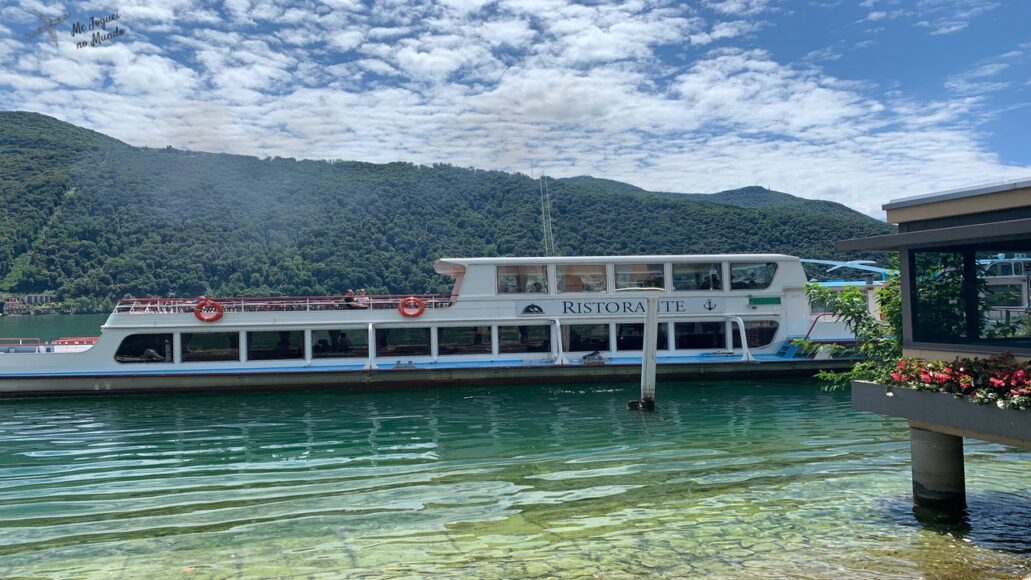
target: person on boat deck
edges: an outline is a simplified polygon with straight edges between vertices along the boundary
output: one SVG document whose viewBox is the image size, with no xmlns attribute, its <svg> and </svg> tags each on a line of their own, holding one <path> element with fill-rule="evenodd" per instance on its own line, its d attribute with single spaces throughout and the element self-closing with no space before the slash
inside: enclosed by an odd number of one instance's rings
<svg viewBox="0 0 1031 580">
<path fill-rule="evenodd" d="M 348 289 L 344 296 L 343 302 L 347 308 L 354 308 L 355 293 L 354 293 L 353 289 Z"/>
<path fill-rule="evenodd" d="M 370 298 L 366 294 L 365 288 L 360 288 L 357 295 L 354 300 L 355 307 L 362 308 L 368 308 L 370 305 Z"/>
<path fill-rule="evenodd" d="M 540 293 L 544 291 L 543 285 L 539 281 L 535 281 L 532 285 L 529 290 L 532 293 Z"/>
</svg>

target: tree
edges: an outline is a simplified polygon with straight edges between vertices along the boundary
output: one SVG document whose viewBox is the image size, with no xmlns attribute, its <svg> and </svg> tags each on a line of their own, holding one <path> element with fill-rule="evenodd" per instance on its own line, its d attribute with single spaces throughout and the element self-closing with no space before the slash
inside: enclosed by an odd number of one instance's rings
<svg viewBox="0 0 1031 580">
<path fill-rule="evenodd" d="M 849 386 L 853 380 L 884 381 L 902 355 L 902 331 L 901 286 L 898 275 L 891 275 L 885 285 L 875 290 L 877 303 L 884 320 L 879 320 L 870 313 L 866 294 L 857 287 L 853 286 L 839 292 L 814 284 L 807 285 L 806 292 L 811 301 L 818 301 L 827 306 L 832 314 L 843 320 L 856 337 L 856 346 L 835 348 L 851 350 L 862 357 L 850 370 L 841 372 L 821 371 L 816 376 L 825 382 L 829 390 L 838 390 Z M 816 348 L 812 343 L 806 343 L 806 348 Z"/>
</svg>

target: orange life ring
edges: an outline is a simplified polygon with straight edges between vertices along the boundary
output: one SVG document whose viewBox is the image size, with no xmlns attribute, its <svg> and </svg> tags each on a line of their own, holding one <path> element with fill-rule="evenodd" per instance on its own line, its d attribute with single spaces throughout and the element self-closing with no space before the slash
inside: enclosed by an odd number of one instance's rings
<svg viewBox="0 0 1031 580">
<path fill-rule="evenodd" d="M 423 314 L 426 308 L 426 302 L 421 298 L 410 296 L 401 300 L 398 306 L 399 311 L 402 316 L 409 318 L 414 318 Z"/>
<path fill-rule="evenodd" d="M 214 322 L 219 320 L 223 316 L 224 308 L 219 302 L 211 299 L 203 299 L 195 306 L 193 311 L 197 319 L 204 322 Z"/>
</svg>

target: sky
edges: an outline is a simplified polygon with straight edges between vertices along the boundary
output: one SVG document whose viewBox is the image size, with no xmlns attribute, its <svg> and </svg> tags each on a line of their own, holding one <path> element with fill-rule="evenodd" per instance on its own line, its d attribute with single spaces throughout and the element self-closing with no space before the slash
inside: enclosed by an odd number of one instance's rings
<svg viewBox="0 0 1031 580">
<path fill-rule="evenodd" d="M 264 156 L 453 165 L 564 177 L 586 175 L 623 181 L 651 190 L 706 193 L 756 184 L 803 197 L 833 200 L 878 217 L 885 202 L 910 195 L 1031 178 L 1031 0 L 719 0 L 667 1 L 449 0 L 438 2 L 296 0 L 0 0 L 0 110 L 33 110 L 137 145 Z"/>
</svg>

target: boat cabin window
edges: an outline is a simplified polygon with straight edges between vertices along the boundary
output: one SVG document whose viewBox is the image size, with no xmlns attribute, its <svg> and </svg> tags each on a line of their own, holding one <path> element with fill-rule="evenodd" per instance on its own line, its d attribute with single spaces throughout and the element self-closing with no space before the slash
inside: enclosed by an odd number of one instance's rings
<svg viewBox="0 0 1031 580">
<path fill-rule="evenodd" d="M 617 324 L 617 350 L 643 350 L 644 333 L 644 324 Z M 657 350 L 668 350 L 668 323 L 659 323 L 657 330 Z"/>
<path fill-rule="evenodd" d="M 546 265 L 498 265 L 497 270 L 497 294 L 523 293 L 548 293 Z"/>
<path fill-rule="evenodd" d="M 744 326 L 749 348 L 757 348 L 769 345 L 773 341 L 780 324 L 776 321 L 745 321 Z M 733 344 L 734 348 L 741 348 L 740 330 L 736 324 L 733 327 Z"/>
<path fill-rule="evenodd" d="M 655 263 L 653 264 L 614 264 L 615 289 L 652 288 L 665 288 L 663 263 Z"/>
<path fill-rule="evenodd" d="M 551 352 L 551 326 L 537 325 L 530 325 L 528 326 L 498 326 L 499 353 L 518 353 Z"/>
<path fill-rule="evenodd" d="M 984 286 L 984 307 L 989 308 L 1016 307 L 1025 307 L 1023 296 L 1023 285 L 1019 284 L 990 284 Z"/>
<path fill-rule="evenodd" d="M 678 291 L 707 290 L 722 290 L 722 274 L 721 263 L 717 262 L 710 263 L 672 263 L 673 290 Z"/>
<path fill-rule="evenodd" d="M 367 331 L 363 329 L 343 329 L 339 330 L 312 330 L 312 358 L 344 358 L 355 357 L 368 358 L 368 350 Z"/>
<path fill-rule="evenodd" d="M 491 332 L 489 326 L 470 326 L 468 327 L 444 327 L 438 328 L 438 353 L 442 355 L 463 354 L 491 354 Z"/>
<path fill-rule="evenodd" d="M 408 328 L 375 328 L 376 344 L 376 355 L 386 357 L 397 355 L 430 356 L 431 350 L 430 327 L 420 328 L 406 327 Z"/>
<path fill-rule="evenodd" d="M 559 292 L 605 292 L 607 288 L 606 268 L 604 264 L 595 265 L 557 265 L 557 287 Z"/>
<path fill-rule="evenodd" d="M 583 324 L 581 325 L 562 325 L 563 350 L 566 352 L 611 351 L 609 336 L 609 324 Z"/>
<path fill-rule="evenodd" d="M 680 322 L 674 323 L 674 332 L 675 348 L 679 350 L 688 349 L 726 349 L 725 323 L 721 321 L 713 321 L 709 322 Z"/>
<path fill-rule="evenodd" d="M 753 290 L 766 289 L 771 285 L 777 269 L 777 264 L 773 262 L 767 262 L 763 263 L 730 263 L 731 290 Z"/>
<path fill-rule="evenodd" d="M 814 314 L 833 313 L 833 307 L 829 303 L 818 299 L 810 300 L 810 312 Z"/>
<path fill-rule="evenodd" d="M 136 334 L 126 337 L 121 343 L 115 354 L 115 361 L 123 363 L 138 363 L 173 362 L 173 356 L 172 345 L 174 336 L 170 333 L 162 334 Z"/>
<path fill-rule="evenodd" d="M 300 359 L 304 358 L 304 332 L 299 330 L 292 331 L 259 331 L 247 333 L 247 360 L 269 360 Z"/>
<path fill-rule="evenodd" d="M 199 333 L 184 333 L 181 336 L 182 354 L 181 361 L 186 362 L 233 361 L 240 361 L 239 332 L 201 332 Z"/>
</svg>

